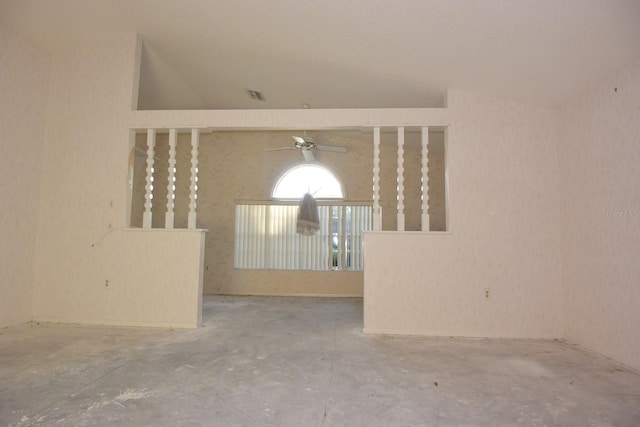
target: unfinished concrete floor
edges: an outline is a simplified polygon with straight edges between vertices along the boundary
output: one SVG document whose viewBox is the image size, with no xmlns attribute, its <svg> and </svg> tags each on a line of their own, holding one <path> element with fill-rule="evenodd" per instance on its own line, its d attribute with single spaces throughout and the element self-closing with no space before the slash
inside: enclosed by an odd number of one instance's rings
<svg viewBox="0 0 640 427">
<path fill-rule="evenodd" d="M 596 355 L 589 354 L 560 342 L 532 340 L 503 340 L 368 336 L 361 334 L 362 305 L 360 300 L 340 299 L 206 297 L 204 309 L 204 327 L 197 330 L 168 330 L 80 327 L 50 324 L 28 324 L 0 330 L 0 426 L 13 426 L 377 426 L 640 426 L 640 375 Z"/>
</svg>

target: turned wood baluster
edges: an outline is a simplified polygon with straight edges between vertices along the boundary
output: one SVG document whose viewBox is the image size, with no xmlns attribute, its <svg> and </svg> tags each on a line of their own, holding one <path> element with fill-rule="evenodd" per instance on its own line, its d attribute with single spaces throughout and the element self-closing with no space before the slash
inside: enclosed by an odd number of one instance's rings
<svg viewBox="0 0 640 427">
<path fill-rule="evenodd" d="M 191 144 L 192 148 L 191 155 L 191 167 L 190 190 L 190 197 L 188 219 L 188 229 L 196 229 L 196 216 L 198 180 L 198 157 L 199 153 L 198 149 L 199 145 L 199 139 L 200 129 L 192 129 L 191 136 Z"/>
<path fill-rule="evenodd" d="M 153 184 L 154 163 L 155 133 L 156 135 L 155 129 L 147 129 L 147 146 L 146 173 L 145 196 L 145 210 L 143 216 L 143 228 L 151 228 L 152 224 L 152 214 Z"/>
<path fill-rule="evenodd" d="M 382 230 L 382 216 L 380 202 L 380 127 L 374 127 L 373 172 L 373 230 L 378 231 Z"/>
<path fill-rule="evenodd" d="M 398 146 L 397 157 L 397 231 L 405 231 L 404 198 L 404 127 L 398 127 L 398 137 L 397 142 Z"/>
<path fill-rule="evenodd" d="M 167 210 L 165 216 L 165 229 L 174 229 L 175 188 L 176 158 L 177 129 L 170 129 L 169 134 L 169 149 L 168 172 L 167 197 Z"/>
<path fill-rule="evenodd" d="M 429 204 L 429 196 L 428 159 L 429 127 L 422 127 L 422 136 L 421 140 L 422 144 L 422 166 L 421 170 L 422 174 L 422 210 L 421 231 L 430 231 Z"/>
</svg>

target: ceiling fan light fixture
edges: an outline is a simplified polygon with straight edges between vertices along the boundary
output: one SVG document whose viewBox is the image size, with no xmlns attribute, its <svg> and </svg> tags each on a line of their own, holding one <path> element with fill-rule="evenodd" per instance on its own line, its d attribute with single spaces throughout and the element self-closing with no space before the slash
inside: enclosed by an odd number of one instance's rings
<svg viewBox="0 0 640 427">
<path fill-rule="evenodd" d="M 311 138 L 305 137 L 296 136 L 292 136 L 292 137 L 294 141 L 294 145 L 296 148 L 300 148 L 304 150 L 311 150 L 316 148 L 316 145 Z"/>
<path fill-rule="evenodd" d="M 290 149 L 300 149 L 302 155 L 307 162 L 315 161 L 314 151 L 318 150 L 321 151 L 330 151 L 343 153 L 347 153 L 347 148 L 340 146 L 316 144 L 311 137 L 306 137 L 306 131 L 304 136 L 299 136 L 295 135 L 291 136 L 294 142 L 293 146 L 273 148 L 264 150 L 265 151 L 276 151 Z"/>
</svg>

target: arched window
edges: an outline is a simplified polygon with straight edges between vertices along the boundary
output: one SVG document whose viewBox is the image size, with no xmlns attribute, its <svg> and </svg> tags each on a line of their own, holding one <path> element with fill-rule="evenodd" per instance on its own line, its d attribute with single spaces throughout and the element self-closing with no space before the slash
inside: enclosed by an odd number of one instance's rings
<svg viewBox="0 0 640 427">
<path fill-rule="evenodd" d="M 326 167 L 316 164 L 303 164 L 294 167 L 286 171 L 280 178 L 276 184 L 272 193 L 272 197 L 278 199 L 302 199 L 305 193 L 311 193 L 315 199 L 344 199 L 344 194 L 342 185 L 335 175 Z"/>
<path fill-rule="evenodd" d="M 315 270 L 340 270 L 363 271 L 363 231 L 371 229 L 371 205 L 361 203 L 347 204 L 344 200 L 344 192 L 341 183 L 329 169 L 316 163 L 311 164 L 307 163 L 293 167 L 284 172 L 274 187 L 272 197 L 279 200 L 267 202 L 263 204 L 251 203 L 236 205 L 234 267 L 238 269 Z M 316 199 L 323 199 L 318 204 L 318 216 L 320 227 L 316 235 L 298 235 L 297 224 L 299 204 L 306 193 L 311 193 Z"/>
</svg>

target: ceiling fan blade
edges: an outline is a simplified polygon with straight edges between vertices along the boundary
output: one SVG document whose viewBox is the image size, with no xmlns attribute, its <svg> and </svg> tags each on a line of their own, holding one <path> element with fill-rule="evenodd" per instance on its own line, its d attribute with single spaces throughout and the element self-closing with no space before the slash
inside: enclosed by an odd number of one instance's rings
<svg viewBox="0 0 640 427">
<path fill-rule="evenodd" d="M 315 159 L 315 158 L 312 151 L 308 149 L 303 149 L 302 152 L 303 155 L 305 160 L 308 161 L 314 161 Z"/>
<path fill-rule="evenodd" d="M 297 147 L 289 146 L 287 147 L 283 147 L 273 148 L 265 149 L 262 151 L 276 151 L 285 150 L 294 149 Z"/>
<path fill-rule="evenodd" d="M 316 146 L 319 150 L 324 151 L 328 151 L 345 153 L 348 151 L 346 147 L 340 146 L 330 145 L 326 145 L 316 144 Z"/>
</svg>

